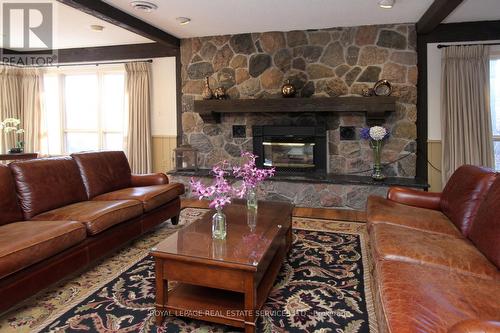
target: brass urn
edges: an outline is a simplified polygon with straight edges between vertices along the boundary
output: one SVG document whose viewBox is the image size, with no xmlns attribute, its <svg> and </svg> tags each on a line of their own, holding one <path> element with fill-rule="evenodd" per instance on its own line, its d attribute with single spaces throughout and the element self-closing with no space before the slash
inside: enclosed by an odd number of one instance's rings
<svg viewBox="0 0 500 333">
<path fill-rule="evenodd" d="M 296 93 L 296 88 L 291 84 L 290 80 L 286 80 L 285 84 L 283 85 L 281 89 L 282 93 L 282 96 L 286 98 L 294 97 Z"/>
<path fill-rule="evenodd" d="M 212 99 L 213 95 L 213 92 L 211 88 L 210 87 L 209 82 L 209 78 L 208 76 L 204 79 L 206 79 L 205 84 L 205 86 L 202 92 L 202 97 L 204 100 L 208 100 Z"/>
<path fill-rule="evenodd" d="M 224 87 L 218 87 L 214 92 L 214 97 L 219 100 L 226 99 L 226 91 Z"/>
</svg>

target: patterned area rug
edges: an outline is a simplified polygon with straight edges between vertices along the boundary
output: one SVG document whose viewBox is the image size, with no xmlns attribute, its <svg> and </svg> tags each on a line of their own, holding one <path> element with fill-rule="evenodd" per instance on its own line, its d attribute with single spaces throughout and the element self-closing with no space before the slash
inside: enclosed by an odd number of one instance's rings
<svg viewBox="0 0 500 333">
<path fill-rule="evenodd" d="M 326 333 L 377 332 L 371 294 L 366 249 L 366 231 L 365 224 L 316 219 L 293 218 L 293 246 L 284 264 L 259 318 L 257 332 L 313 332 Z M 28 300 L 18 308 L 0 318 L 0 331 L 33 332 L 195 332 L 238 332 L 237 329 L 200 321 L 168 317 L 160 328 L 154 325 L 154 262 L 148 254 L 148 249 L 179 228 L 194 221 L 207 211 L 203 209 L 188 208 L 182 211 L 180 224 L 174 228 L 169 222 L 77 277 L 66 281 Z"/>
</svg>

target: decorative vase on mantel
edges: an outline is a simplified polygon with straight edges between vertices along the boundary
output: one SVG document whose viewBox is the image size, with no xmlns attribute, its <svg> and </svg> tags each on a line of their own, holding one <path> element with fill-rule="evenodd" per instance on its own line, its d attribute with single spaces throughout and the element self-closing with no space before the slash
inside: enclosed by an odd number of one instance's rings
<svg viewBox="0 0 500 333">
<path fill-rule="evenodd" d="M 292 84 L 290 80 L 286 80 L 284 85 L 283 85 L 281 89 L 282 95 L 283 97 L 288 98 L 294 97 L 296 93 L 296 89 L 294 85 Z"/>
<path fill-rule="evenodd" d="M 206 77 L 205 78 L 205 86 L 202 92 L 202 98 L 205 100 L 209 100 L 213 98 L 213 92 L 211 88 L 210 89 L 209 78 L 208 76 Z"/>
<path fill-rule="evenodd" d="M 212 220 L 212 237 L 213 239 L 222 240 L 226 239 L 227 234 L 226 221 L 226 215 L 222 212 L 222 208 L 217 208 L 216 213 L 213 215 Z"/>
</svg>

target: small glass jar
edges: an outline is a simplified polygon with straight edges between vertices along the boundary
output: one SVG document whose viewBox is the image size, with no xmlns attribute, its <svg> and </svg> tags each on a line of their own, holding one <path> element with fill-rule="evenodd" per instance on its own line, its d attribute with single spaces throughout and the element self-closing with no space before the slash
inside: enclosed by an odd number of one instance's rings
<svg viewBox="0 0 500 333">
<path fill-rule="evenodd" d="M 226 215 L 222 212 L 222 208 L 218 208 L 215 214 L 213 215 L 212 220 L 212 238 L 215 239 L 222 240 L 226 239 L 227 232 L 226 227 Z"/>
<path fill-rule="evenodd" d="M 197 171 L 198 169 L 198 150 L 190 145 L 185 144 L 178 147 L 173 150 L 173 158 L 172 156 L 174 166 L 176 171 L 184 171 L 182 170 Z"/>
<path fill-rule="evenodd" d="M 255 187 L 251 187 L 249 188 L 248 188 L 246 196 L 247 196 L 247 209 L 249 210 L 253 210 L 257 211 L 258 205 L 257 192 Z"/>
<path fill-rule="evenodd" d="M 255 232 L 257 225 L 257 210 L 255 209 L 247 209 L 247 224 L 251 232 Z"/>
</svg>

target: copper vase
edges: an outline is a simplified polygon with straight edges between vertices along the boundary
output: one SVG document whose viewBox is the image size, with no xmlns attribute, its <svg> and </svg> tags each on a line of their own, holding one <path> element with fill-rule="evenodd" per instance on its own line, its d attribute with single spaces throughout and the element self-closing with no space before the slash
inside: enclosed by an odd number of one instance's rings
<svg viewBox="0 0 500 333">
<path fill-rule="evenodd" d="M 290 80 L 287 80 L 285 84 L 283 85 L 281 90 L 282 92 L 282 96 L 287 98 L 292 97 L 294 97 L 296 93 L 296 88 L 291 84 Z"/>
<path fill-rule="evenodd" d="M 213 95 L 213 92 L 211 88 L 210 89 L 209 81 L 209 77 L 206 77 L 205 86 L 202 92 L 202 97 L 204 100 L 208 100 L 212 99 Z"/>
</svg>

